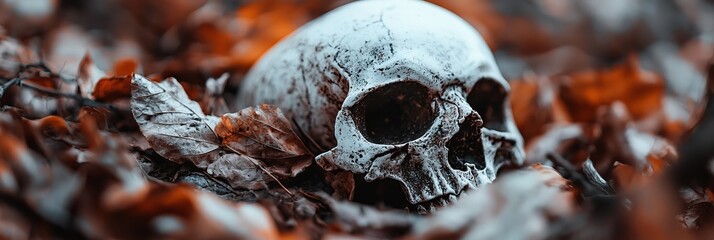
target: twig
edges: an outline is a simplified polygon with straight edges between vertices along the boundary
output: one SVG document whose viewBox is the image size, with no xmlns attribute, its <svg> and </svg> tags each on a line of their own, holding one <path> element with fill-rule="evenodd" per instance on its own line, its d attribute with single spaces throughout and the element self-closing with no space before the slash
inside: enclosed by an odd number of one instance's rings
<svg viewBox="0 0 714 240">
<path fill-rule="evenodd" d="M 55 77 L 59 78 L 59 76 L 53 73 L 43 62 L 34 64 L 26 64 L 20 66 L 14 78 L 0 85 L 0 97 L 2 97 L 5 90 L 14 85 L 18 85 L 19 87 L 29 89 L 54 97 L 59 97 L 72 99 L 77 102 L 82 106 L 102 107 L 119 114 L 125 111 L 112 105 L 111 104 L 98 102 L 94 100 L 80 96 L 80 95 L 64 93 L 29 83 L 26 83 L 27 78 L 21 75 L 29 68 L 39 68 L 43 71 L 49 74 L 50 77 Z"/>
<path fill-rule="evenodd" d="M 599 174 L 594 166 L 593 162 L 588 158 L 582 166 L 582 171 L 585 176 L 591 184 L 598 188 L 602 192 L 609 193 L 613 193 L 614 191 L 608 184 L 606 180 Z"/>
<path fill-rule="evenodd" d="M 3 96 L 6 89 L 20 81 L 20 79 L 18 78 L 14 78 L 6 82 L 1 85 L 0 86 L 0 99 Z"/>
<path fill-rule="evenodd" d="M 55 97 L 59 97 L 72 99 L 76 101 L 81 105 L 84 106 L 99 107 L 106 108 L 113 112 L 118 113 L 122 112 L 122 110 L 110 104 L 100 102 L 74 94 L 63 93 L 50 89 L 35 85 L 30 83 L 26 83 L 21 80 L 18 85 L 23 88 L 27 88 L 40 93 Z"/>
<path fill-rule="evenodd" d="M 576 187 L 580 188 L 582 192 L 585 197 L 599 196 L 604 195 L 609 195 L 609 193 L 604 189 L 594 186 L 594 184 L 588 181 L 588 179 L 581 174 L 571 163 L 558 154 L 552 152 L 547 154 L 547 158 L 551 160 L 554 164 L 559 173 L 565 178 L 573 182 Z"/>
<path fill-rule="evenodd" d="M 10 87 L 10 86 L 15 84 L 21 80 L 20 78 L 14 78 L 12 79 L 7 82 L 3 83 L 1 87 L 3 88 L 1 89 L 6 89 Z"/>
</svg>

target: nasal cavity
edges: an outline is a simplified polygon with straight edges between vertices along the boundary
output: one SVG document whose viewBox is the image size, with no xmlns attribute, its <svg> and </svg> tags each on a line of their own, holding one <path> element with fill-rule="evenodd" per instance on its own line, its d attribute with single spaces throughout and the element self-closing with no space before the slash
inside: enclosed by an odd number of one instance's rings
<svg viewBox="0 0 714 240">
<path fill-rule="evenodd" d="M 355 177 L 355 188 L 353 200 L 355 202 L 380 207 L 387 207 L 395 209 L 403 209 L 409 206 L 405 190 L 402 187 L 401 183 L 395 180 L 389 179 L 379 179 L 369 182 L 365 181 L 364 178 L 365 174 L 357 174 Z"/>
<path fill-rule="evenodd" d="M 448 161 L 451 168 L 456 170 L 467 171 L 466 163 L 472 164 L 479 170 L 485 169 L 486 165 L 483 146 L 481 138 L 481 128 L 483 123 L 478 113 L 473 113 L 468 116 L 460 126 L 459 131 L 447 142 L 448 154 Z"/>
</svg>

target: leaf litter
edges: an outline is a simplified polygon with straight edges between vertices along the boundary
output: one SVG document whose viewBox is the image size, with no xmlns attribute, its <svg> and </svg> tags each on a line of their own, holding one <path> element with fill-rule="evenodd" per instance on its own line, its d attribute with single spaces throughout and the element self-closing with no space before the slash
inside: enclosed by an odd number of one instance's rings
<svg viewBox="0 0 714 240">
<path fill-rule="evenodd" d="M 40 238 L 80 239 L 87 238 L 136 239 L 140 238 L 215 239 L 391 238 L 416 239 L 469 238 L 596 239 L 610 238 L 699 239 L 713 237 L 711 146 L 714 80 L 711 3 L 704 1 L 677 2 L 653 1 L 648 9 L 608 1 L 598 4 L 556 1 L 484 1 L 476 3 L 432 1 L 464 17 L 481 32 L 512 87 L 511 108 L 528 146 L 527 167 L 502 170 L 495 183 L 467 193 L 456 203 L 426 217 L 351 202 L 355 176 L 348 173 L 326 173 L 312 163 L 310 144 L 276 106 L 260 105 L 238 110 L 228 105 L 245 71 L 273 44 L 299 26 L 346 1 L 327 3 L 316 1 L 257 1 L 243 4 L 220 1 L 125 1 L 86 4 L 46 1 L 42 11 L 25 11 L 24 1 L 0 2 L 0 238 L 17 239 Z M 156 18 L 146 17 L 145 12 L 156 12 Z"/>
</svg>

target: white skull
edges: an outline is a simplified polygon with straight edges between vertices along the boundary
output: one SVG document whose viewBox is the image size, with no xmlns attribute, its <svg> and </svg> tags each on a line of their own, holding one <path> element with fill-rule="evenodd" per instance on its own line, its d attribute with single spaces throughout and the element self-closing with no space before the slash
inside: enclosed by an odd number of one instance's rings
<svg viewBox="0 0 714 240">
<path fill-rule="evenodd" d="M 359 1 L 341 7 L 309 23 L 271 49 L 247 75 L 241 88 L 238 105 L 243 107 L 266 103 L 278 105 L 315 144 L 324 150 L 316 158 L 317 163 L 327 171 L 345 170 L 353 173 L 367 184 L 387 179 L 401 188 L 405 206 L 422 213 L 450 203 L 464 190 L 492 182 L 499 167 L 505 164 L 519 165 L 523 162 L 522 138 L 515 126 L 507 101 L 509 86 L 502 76 L 485 42 L 471 26 L 452 13 L 429 3 L 418 1 Z"/>
</svg>

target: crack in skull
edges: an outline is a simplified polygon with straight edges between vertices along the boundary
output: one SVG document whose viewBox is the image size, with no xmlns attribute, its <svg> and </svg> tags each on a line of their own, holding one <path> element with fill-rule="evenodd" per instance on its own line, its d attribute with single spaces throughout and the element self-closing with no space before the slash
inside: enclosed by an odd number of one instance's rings
<svg viewBox="0 0 714 240">
<path fill-rule="evenodd" d="M 350 171 L 364 183 L 357 186 L 356 195 L 373 193 L 360 187 L 379 185 L 381 190 L 401 193 L 403 200 L 383 199 L 356 196 L 354 200 L 368 202 L 395 202 L 412 211 L 426 213 L 455 201 L 465 190 L 477 188 L 494 180 L 499 167 L 505 164 L 519 165 L 523 162 L 522 138 L 514 124 L 507 101 L 510 88 L 500 73 L 489 49 L 476 30 L 454 14 L 432 4 L 420 1 L 360 1 L 345 5 L 309 23 L 271 49 L 251 70 L 244 80 L 237 105 L 243 107 L 264 103 L 277 105 L 301 129 L 306 129 L 305 136 L 326 151 L 316 157 L 317 164 L 328 171 Z"/>
</svg>

